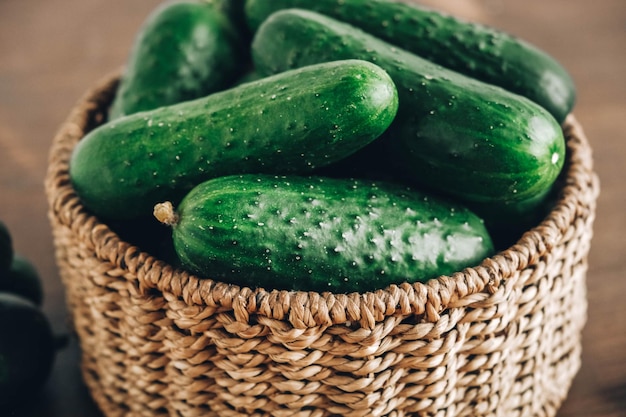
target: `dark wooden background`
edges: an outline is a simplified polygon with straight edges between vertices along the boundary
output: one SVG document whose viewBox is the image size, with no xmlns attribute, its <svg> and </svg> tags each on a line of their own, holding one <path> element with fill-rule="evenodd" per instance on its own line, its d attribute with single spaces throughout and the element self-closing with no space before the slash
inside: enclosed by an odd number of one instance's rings
<svg viewBox="0 0 626 417">
<path fill-rule="evenodd" d="M 626 190 L 624 186 L 626 158 L 626 1 L 622 0 L 509 0 L 431 0 L 440 7 L 505 30 L 536 44 L 557 58 L 569 69 L 578 85 L 580 97 L 574 112 L 582 123 L 594 149 L 595 161 L 602 185 L 588 276 L 589 320 L 584 332 L 583 364 L 558 417 L 626 417 L 626 251 Z M 44 279 L 46 294 L 44 308 L 58 333 L 67 331 L 64 293 L 55 266 L 43 184 L 50 142 L 56 130 L 78 98 L 95 81 L 124 63 L 137 28 L 159 0 L 0 0 L 0 218 L 10 227 L 17 251 L 31 259 Z M 34 394 L 28 406 L 10 413 L 11 417 L 101 417 L 81 381 L 77 340 L 72 340 L 67 348 L 58 355 L 52 375 L 42 393 Z"/>
</svg>

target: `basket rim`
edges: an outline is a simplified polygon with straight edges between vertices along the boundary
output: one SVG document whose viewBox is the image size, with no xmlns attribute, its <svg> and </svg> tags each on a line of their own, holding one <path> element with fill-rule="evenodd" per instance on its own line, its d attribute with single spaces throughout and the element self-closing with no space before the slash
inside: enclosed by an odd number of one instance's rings
<svg viewBox="0 0 626 417">
<path fill-rule="evenodd" d="M 125 241 L 84 207 L 72 187 L 69 175 L 69 162 L 74 145 L 91 129 L 103 121 L 103 108 L 109 105 L 120 79 L 121 69 L 103 77 L 81 96 L 53 138 L 44 185 L 49 207 L 48 214 L 53 226 L 57 223 L 67 227 L 95 252 L 100 260 L 112 263 L 138 280 L 137 288 L 141 296 L 148 296 L 153 291 L 170 294 L 189 305 L 210 307 L 218 311 L 233 311 L 237 320 L 247 322 L 252 315 L 274 320 L 288 320 L 295 328 L 302 328 L 359 322 L 362 328 L 370 328 L 387 317 L 416 315 L 428 322 L 436 322 L 446 309 L 465 298 L 479 293 L 494 294 L 503 281 L 516 272 L 531 266 L 553 249 L 578 217 L 593 215 L 599 188 L 599 180 L 593 169 L 592 151 L 581 125 L 573 114 L 568 115 L 563 125 L 567 148 L 567 160 L 562 173 L 564 185 L 554 207 L 540 223 L 526 232 L 511 246 L 482 261 L 479 265 L 425 282 L 393 284 L 383 289 L 362 293 L 323 293 L 299 291 L 255 289 L 198 277 L 187 271 L 178 269 Z"/>
</svg>

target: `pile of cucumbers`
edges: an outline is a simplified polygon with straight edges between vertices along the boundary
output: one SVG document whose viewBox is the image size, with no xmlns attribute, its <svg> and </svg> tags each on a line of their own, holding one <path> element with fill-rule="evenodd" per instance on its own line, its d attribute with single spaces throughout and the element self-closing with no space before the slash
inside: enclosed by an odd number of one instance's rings
<svg viewBox="0 0 626 417">
<path fill-rule="evenodd" d="M 88 133 L 75 148 L 69 165 L 73 186 L 87 208 L 109 224 L 160 227 L 174 251 L 176 263 L 199 276 L 256 288 L 333 292 L 370 291 L 405 282 L 425 281 L 476 265 L 538 222 L 552 202 L 567 153 L 561 125 L 574 106 L 576 91 L 570 75 L 553 57 L 513 35 L 410 3 L 388 0 L 177 0 L 163 3 L 148 16 L 138 33 L 105 123 Z"/>
<path fill-rule="evenodd" d="M 12 237 L 6 225 L 0 220 L 0 414 L 16 404 L 20 400 L 33 395 L 46 381 L 53 365 L 55 354 L 61 338 L 56 337 L 46 316 L 40 307 L 43 301 L 43 287 L 36 268 L 28 259 L 14 252 Z"/>
</svg>

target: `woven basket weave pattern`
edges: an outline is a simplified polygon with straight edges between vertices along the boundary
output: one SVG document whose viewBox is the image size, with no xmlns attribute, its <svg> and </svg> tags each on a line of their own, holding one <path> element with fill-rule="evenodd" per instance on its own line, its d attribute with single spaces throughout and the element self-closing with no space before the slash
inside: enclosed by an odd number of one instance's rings
<svg viewBox="0 0 626 417">
<path fill-rule="evenodd" d="M 586 272 L 598 187 L 588 143 L 573 115 L 563 125 L 568 141 L 568 161 L 561 199 L 545 220 L 508 249 L 485 261 L 480 266 L 423 284 L 403 284 L 367 294 L 327 294 L 256 290 L 200 279 L 172 267 L 124 241 L 83 208 L 70 183 L 67 166 L 73 148 L 83 135 L 101 122 L 118 80 L 114 74 L 93 88 L 79 102 L 53 140 L 46 183 L 57 261 L 73 323 L 81 344 L 83 374 L 93 396 L 106 416 L 310 416 L 447 416 L 555 416 L 580 365 L 581 332 L 586 320 Z"/>
</svg>

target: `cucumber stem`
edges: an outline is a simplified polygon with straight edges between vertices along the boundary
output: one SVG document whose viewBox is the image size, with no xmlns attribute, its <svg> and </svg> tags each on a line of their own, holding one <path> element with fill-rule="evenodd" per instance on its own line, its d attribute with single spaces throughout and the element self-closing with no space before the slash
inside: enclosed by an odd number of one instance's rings
<svg viewBox="0 0 626 417">
<path fill-rule="evenodd" d="M 169 226 L 175 226 L 178 222 L 178 215 L 175 213 L 173 205 L 170 201 L 165 201 L 167 202 L 157 203 L 154 207 L 153 213 L 156 218 L 162 223 Z"/>
</svg>

